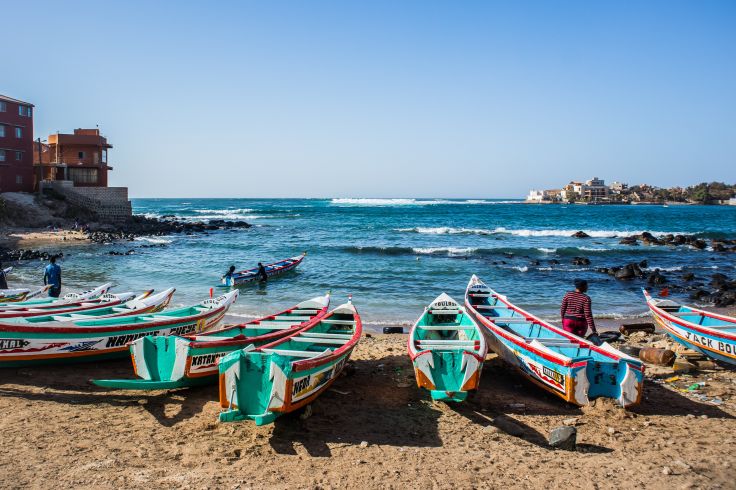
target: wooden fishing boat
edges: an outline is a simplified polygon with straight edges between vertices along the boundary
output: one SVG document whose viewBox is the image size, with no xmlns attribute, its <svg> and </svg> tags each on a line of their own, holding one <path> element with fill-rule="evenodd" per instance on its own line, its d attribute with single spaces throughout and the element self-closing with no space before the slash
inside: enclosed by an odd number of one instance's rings
<svg viewBox="0 0 736 490">
<path fill-rule="evenodd" d="M 43 312 L 36 316 L 0 318 L 0 326 L 5 325 L 13 326 L 26 325 L 36 326 L 41 325 L 51 325 L 63 322 L 69 322 L 77 320 L 92 319 L 107 317 L 115 317 L 160 311 L 168 305 L 175 290 L 173 287 L 160 293 L 152 295 L 152 289 L 136 296 L 132 293 L 124 293 L 107 296 L 107 301 L 93 305 L 86 309 L 75 311 Z"/>
<path fill-rule="evenodd" d="M 28 301 L 45 293 L 53 286 L 50 285 L 46 285 L 42 287 L 32 291 L 28 289 L 6 289 L 0 290 L 0 305 L 6 306 L 5 305 Z"/>
<path fill-rule="evenodd" d="M 236 350 L 242 349 L 250 345 L 257 347 L 271 342 L 294 332 L 316 319 L 322 318 L 327 312 L 330 294 L 301 302 L 293 307 L 276 314 L 242 324 L 229 326 L 195 335 L 179 336 L 147 336 L 131 342 L 130 349 L 135 374 L 142 379 L 115 379 L 93 380 L 95 385 L 110 388 L 148 390 L 169 389 L 190 386 L 216 383 L 219 372 L 217 362 L 220 358 Z"/>
<path fill-rule="evenodd" d="M 123 304 L 135 298 L 134 293 L 125 293 L 113 294 L 107 293 L 91 300 L 65 300 L 33 306 L 13 307 L 5 309 L 0 309 L 0 323 L 7 319 L 47 316 L 57 316 L 65 314 L 88 312 L 92 312 L 96 316 L 100 316 L 102 310 L 109 311 L 109 308 Z M 136 298 L 141 299 L 145 299 L 153 293 L 153 290 L 149 290 Z M 136 303 L 130 304 L 135 310 Z"/>
<path fill-rule="evenodd" d="M 213 327 L 220 321 L 237 297 L 237 291 L 233 291 L 214 299 L 208 299 L 194 306 L 159 312 L 117 317 L 75 319 L 44 325 L 0 325 L 0 367 L 36 364 L 96 361 L 118 357 L 126 357 L 129 352 L 129 343 L 147 335 L 184 335 L 189 333 L 205 331 Z M 154 295 L 142 301 L 148 301 Z"/>
<path fill-rule="evenodd" d="M 305 259 L 306 251 L 303 254 L 275 262 L 270 264 L 264 265 L 265 270 L 268 277 L 277 276 L 294 269 Z M 244 270 L 233 273 L 231 284 L 225 279 L 223 279 L 221 286 L 226 287 L 242 285 L 258 281 L 258 267 L 250 269 Z"/>
<path fill-rule="evenodd" d="M 270 423 L 279 416 L 307 405 L 312 402 L 332 384 L 341 372 L 360 338 L 362 331 L 361 318 L 350 301 L 333 310 L 324 317 L 311 323 L 289 336 L 257 348 L 253 346 L 232 353 L 220 359 L 219 366 L 220 402 L 225 411 L 220 413 L 220 421 L 231 421 L 251 419 L 258 425 Z"/>
<path fill-rule="evenodd" d="M 482 367 L 488 350 L 486 341 L 480 328 L 474 319 L 466 313 L 465 309 L 449 296 L 443 292 L 426 308 L 409 333 L 408 344 L 408 351 L 414 367 L 417 385 L 430 391 L 433 400 L 459 402 L 465 400 L 470 392 L 478 389 Z"/>
<path fill-rule="evenodd" d="M 23 301 L 10 303 L 0 303 L 0 312 L 9 311 L 26 308 L 46 308 L 53 309 L 59 306 L 72 303 L 86 301 L 98 301 L 101 296 L 107 293 L 113 287 L 112 283 L 107 283 L 92 289 L 78 293 L 67 293 L 61 298 L 55 298 L 51 297 L 28 299 Z M 51 286 L 48 286 L 40 291 L 45 291 Z"/>
<path fill-rule="evenodd" d="M 514 305 L 504 296 L 492 290 L 474 274 L 467 287 L 465 299 L 467 311 L 483 326 L 491 349 L 535 384 L 573 404 L 582 406 L 599 397 L 613 398 L 625 408 L 639 403 L 642 396 L 644 367 L 642 362 L 617 350 L 607 343 L 597 346 L 586 340 L 548 323 Z"/>
<path fill-rule="evenodd" d="M 690 349 L 697 351 L 716 360 L 736 365 L 736 318 L 705 311 L 697 308 L 682 305 L 670 300 L 652 298 L 648 292 L 644 290 L 644 295 L 655 322 L 671 336 L 674 340 Z"/>
</svg>

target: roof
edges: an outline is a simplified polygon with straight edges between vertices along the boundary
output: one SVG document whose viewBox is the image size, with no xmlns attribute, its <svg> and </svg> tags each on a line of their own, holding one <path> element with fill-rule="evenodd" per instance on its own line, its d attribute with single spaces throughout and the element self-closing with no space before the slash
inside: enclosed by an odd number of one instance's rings
<svg viewBox="0 0 736 490">
<path fill-rule="evenodd" d="M 0 94 L 0 100 L 8 102 L 26 105 L 33 107 L 36 107 L 32 104 L 18 99 L 16 99 Z"/>
</svg>

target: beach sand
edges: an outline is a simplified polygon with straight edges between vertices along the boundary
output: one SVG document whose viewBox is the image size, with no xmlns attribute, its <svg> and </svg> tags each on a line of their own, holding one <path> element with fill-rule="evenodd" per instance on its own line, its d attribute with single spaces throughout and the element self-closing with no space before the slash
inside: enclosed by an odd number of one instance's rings
<svg viewBox="0 0 736 490">
<path fill-rule="evenodd" d="M 59 231 L 47 230 L 40 231 L 37 229 L 8 229 L 0 238 L 0 246 L 11 248 L 30 248 L 41 245 L 58 245 L 64 242 L 88 242 L 89 240 L 87 236 L 84 232 L 76 230 L 57 230 Z"/>
<path fill-rule="evenodd" d="M 313 405 L 312 416 L 288 415 L 267 426 L 257 427 L 252 423 L 218 423 L 217 386 L 155 392 L 107 391 L 87 383 L 89 378 L 131 377 L 130 360 L 98 364 L 0 370 L 0 443 L 0 488 L 50 487 L 109 488 L 115 487 L 274 488 L 503 488 L 733 488 L 733 472 L 736 461 L 736 372 L 720 368 L 665 383 L 666 369 L 652 369 L 657 381 L 647 379 L 643 403 L 629 412 L 603 401 L 582 409 L 573 407 L 529 384 L 492 354 L 486 363 L 479 392 L 464 404 L 431 403 L 427 393 L 417 388 L 406 350 L 406 335 L 363 337 L 344 373 Z M 570 452 L 550 449 L 546 442 L 549 431 L 566 421 L 578 425 L 578 451 Z M 705 390 L 695 393 L 683 389 L 696 381 L 706 381 Z M 719 407 L 697 398 L 724 400 Z"/>
</svg>

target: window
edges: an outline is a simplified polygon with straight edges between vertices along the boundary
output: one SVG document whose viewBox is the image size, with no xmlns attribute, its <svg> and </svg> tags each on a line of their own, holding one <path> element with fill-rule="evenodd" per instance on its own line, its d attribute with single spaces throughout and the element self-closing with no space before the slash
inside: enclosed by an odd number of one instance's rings
<svg viewBox="0 0 736 490">
<path fill-rule="evenodd" d="M 5 127 L 4 125 L 0 125 L 0 137 L 5 137 Z"/>
<path fill-rule="evenodd" d="M 6 102 L 2 101 L 0 101 L 0 112 L 6 112 L 7 110 L 7 106 Z"/>
<path fill-rule="evenodd" d="M 78 158 L 81 159 L 79 160 L 84 159 L 85 155 L 86 154 L 82 151 L 81 151 L 79 152 L 78 153 Z"/>
<path fill-rule="evenodd" d="M 31 117 L 32 113 L 32 110 L 30 106 L 27 106 L 19 105 L 19 114 L 20 116 Z"/>
<path fill-rule="evenodd" d="M 23 183 L 23 179 L 21 175 L 16 175 L 16 184 L 21 184 Z"/>
<path fill-rule="evenodd" d="M 4 162 L 5 160 L 5 150 L 0 149 L 0 162 Z"/>
<path fill-rule="evenodd" d="M 18 161 L 22 160 L 23 156 L 23 152 L 21 151 L 16 151 L 15 154 L 15 160 Z"/>
<path fill-rule="evenodd" d="M 91 184 L 96 185 L 98 182 L 98 174 L 97 169 L 93 169 L 79 168 L 70 167 L 68 170 L 68 177 L 76 184 Z"/>
<path fill-rule="evenodd" d="M 22 138 L 22 128 L 20 127 L 16 127 L 15 130 L 15 137 L 18 138 Z"/>
</svg>

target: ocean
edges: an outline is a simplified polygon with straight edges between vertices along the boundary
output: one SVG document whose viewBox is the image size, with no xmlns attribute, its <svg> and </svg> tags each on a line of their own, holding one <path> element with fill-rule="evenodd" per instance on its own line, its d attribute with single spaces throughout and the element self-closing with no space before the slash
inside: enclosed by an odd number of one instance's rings
<svg viewBox="0 0 736 490">
<path fill-rule="evenodd" d="M 697 282 L 707 283 L 716 271 L 732 276 L 736 267 L 733 255 L 686 247 L 627 246 L 619 244 L 620 238 L 641 232 L 697 234 L 705 238 L 736 238 L 736 207 L 720 206 L 526 205 L 513 201 L 474 199 L 339 199 L 133 199 L 134 213 L 157 217 L 172 215 L 185 220 L 245 220 L 255 226 L 248 229 L 214 231 L 206 235 L 179 235 L 140 238 L 131 242 L 104 244 L 65 244 L 62 263 L 66 292 L 113 280 L 118 292 L 176 287 L 173 305 L 195 303 L 205 298 L 231 264 L 242 269 L 307 252 L 307 258 L 297 270 L 265 284 L 240 287 L 240 297 L 231 313 L 245 319 L 272 313 L 310 297 L 332 291 L 334 306 L 351 294 L 368 327 L 408 325 L 420 315 L 424 306 L 443 291 L 461 301 L 469 277 L 474 273 L 518 305 L 547 319 L 557 319 L 560 299 L 576 277 L 589 280 L 594 314 L 604 319 L 641 316 L 647 310 L 641 294 L 642 280 L 619 281 L 594 269 L 647 260 L 650 271 L 658 267 L 667 278 L 677 279 L 686 272 L 694 272 Z M 11 286 L 38 284 L 42 276 L 43 262 L 19 263 L 10 278 Z M 590 259 L 590 265 L 572 265 L 571 260 L 579 255 Z M 586 240 L 570 237 L 579 229 L 592 236 Z M 108 252 L 134 250 L 132 255 L 116 256 Z M 687 300 L 687 293 L 675 293 L 675 298 Z"/>
</svg>

